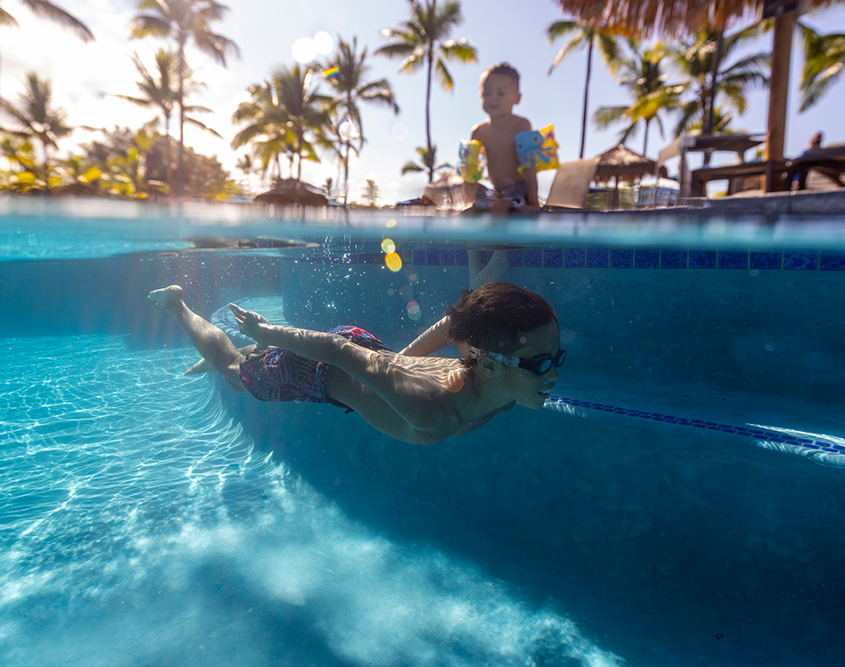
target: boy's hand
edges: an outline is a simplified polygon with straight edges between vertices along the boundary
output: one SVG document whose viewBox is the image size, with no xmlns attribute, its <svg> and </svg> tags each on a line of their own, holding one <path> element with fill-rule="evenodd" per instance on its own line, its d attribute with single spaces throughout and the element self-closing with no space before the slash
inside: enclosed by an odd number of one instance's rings
<svg viewBox="0 0 845 667">
<path fill-rule="evenodd" d="M 230 302 L 229 307 L 233 313 L 238 325 L 240 332 L 256 341 L 259 346 L 264 346 L 263 335 L 271 325 L 269 321 L 261 315 L 255 312 L 245 310 Z"/>
</svg>

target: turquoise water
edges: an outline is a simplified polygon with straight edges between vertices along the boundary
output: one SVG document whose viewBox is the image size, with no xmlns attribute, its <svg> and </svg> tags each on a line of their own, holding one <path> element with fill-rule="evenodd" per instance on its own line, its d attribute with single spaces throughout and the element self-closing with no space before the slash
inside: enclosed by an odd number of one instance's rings
<svg viewBox="0 0 845 667">
<path fill-rule="evenodd" d="M 646 224 L 588 218 L 480 223 L 470 230 L 450 218 L 360 217 L 287 221 L 241 210 L 177 212 L 129 208 L 50 211 L 30 208 L 0 217 L 0 665 L 63 665 L 789 665 L 834 665 L 845 648 L 841 632 L 845 433 L 841 321 L 845 250 L 835 221 L 653 221 Z M 554 402 L 538 413 L 518 408 L 474 434 L 427 449 L 396 443 L 330 406 L 260 404 L 207 376 L 182 376 L 197 357 L 171 322 L 144 297 L 149 289 L 180 281 L 192 306 L 209 318 L 228 301 L 251 298 L 290 323 L 322 329 L 343 321 L 366 327 L 397 348 L 435 320 L 469 280 L 462 253 L 506 240 L 512 245 L 507 279 L 540 292 L 557 308 L 570 354 Z M 417 278 L 384 269 L 379 245 L 387 234 Z M 293 248 L 252 247 L 269 237 L 309 244 Z M 210 250 L 208 246 L 245 240 L 250 247 Z M 419 303 L 420 320 L 410 318 L 408 300 Z"/>
</svg>

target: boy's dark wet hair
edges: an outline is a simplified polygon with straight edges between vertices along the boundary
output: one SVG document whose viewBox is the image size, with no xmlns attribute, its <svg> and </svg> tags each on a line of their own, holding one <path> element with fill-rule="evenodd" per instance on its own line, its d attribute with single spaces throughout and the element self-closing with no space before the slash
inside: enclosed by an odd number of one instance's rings
<svg viewBox="0 0 845 667">
<path fill-rule="evenodd" d="M 482 84 L 490 75 L 494 74 L 504 76 L 513 80 L 519 89 L 520 79 L 520 74 L 514 67 L 507 62 L 501 62 L 490 66 L 482 72 L 481 80 Z"/>
<path fill-rule="evenodd" d="M 550 304 L 537 294 L 505 282 L 490 282 L 474 290 L 465 290 L 459 301 L 448 310 L 447 315 L 450 319 L 449 337 L 455 341 L 466 341 L 471 345 L 480 349 L 508 354 L 521 347 L 520 334 L 531 332 L 552 322 L 557 323 L 557 316 Z"/>
</svg>

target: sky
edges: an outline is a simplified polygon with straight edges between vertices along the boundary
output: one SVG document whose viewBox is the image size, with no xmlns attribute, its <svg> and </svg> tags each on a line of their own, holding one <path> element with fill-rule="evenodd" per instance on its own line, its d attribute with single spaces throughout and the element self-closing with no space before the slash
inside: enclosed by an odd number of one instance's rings
<svg viewBox="0 0 845 667">
<path fill-rule="evenodd" d="M 409 75 L 399 74 L 399 62 L 372 53 L 385 42 L 378 32 L 383 28 L 396 27 L 409 16 L 409 0 L 318 0 L 307 3 L 264 0 L 239 0 L 213 29 L 236 42 L 241 57 L 230 57 L 225 68 L 190 46 L 187 53 L 196 79 L 208 86 L 188 102 L 206 106 L 215 112 L 200 118 L 223 136 L 222 140 L 187 126 L 185 142 L 203 154 L 216 155 L 235 180 L 244 179 L 234 164 L 246 149 L 234 152 L 229 145 L 238 128 L 230 120 L 239 102 L 248 99 L 247 88 L 271 76 L 279 66 L 295 64 L 293 43 L 323 33 L 368 47 L 369 79 L 388 78 L 401 111 L 397 114 L 385 107 L 362 104 L 364 149 L 350 161 L 350 201 L 361 200 L 366 179 L 377 181 L 381 205 L 421 195 L 428 179 L 420 174 L 401 175 L 401 168 L 425 142 L 425 71 Z M 478 79 L 487 65 L 507 60 L 521 72 L 522 100 L 514 112 L 529 118 L 537 129 L 554 123 L 560 161 L 577 160 L 587 51 L 570 54 L 549 76 L 548 70 L 563 41 L 552 44 L 544 36 L 549 25 L 563 16 L 554 0 L 532 0 L 529 12 L 503 0 L 461 0 L 463 20 L 451 37 L 469 39 L 477 48 L 480 60 L 475 64 L 449 63 L 455 84 L 450 93 L 434 84 L 431 103 L 433 142 L 438 146 L 438 161 L 456 163 L 460 140 L 469 136 L 472 125 L 484 119 L 478 96 Z M 34 16 L 20 0 L 3 0 L 2 7 L 17 19 L 21 28 L 0 27 L 0 94 L 15 104 L 26 74 L 33 71 L 52 82 L 55 104 L 68 110 L 70 125 L 109 128 L 119 125 L 137 128 L 154 117 L 154 111 L 137 107 L 105 94 L 136 95 L 137 74 L 130 58 L 136 52 L 152 71 L 153 53 L 167 43 L 153 39 L 131 40 L 129 24 L 135 13 L 135 0 L 53 0 L 88 26 L 96 39 L 87 45 L 68 30 Z M 799 115 L 798 85 L 803 58 L 797 40 L 793 53 L 785 155 L 799 154 L 815 130 L 823 130 L 826 144 L 845 141 L 840 109 L 845 108 L 845 81 L 836 83 L 815 107 Z M 590 92 L 590 114 L 601 105 L 624 105 L 629 99 L 595 55 Z M 747 113 L 731 122 L 733 128 L 755 132 L 765 132 L 768 100 L 766 89 L 750 93 Z M 845 26 L 845 6 L 839 6 L 801 18 L 822 33 L 841 32 Z M 616 145 L 620 127 L 598 130 L 591 126 L 587 133 L 585 157 L 595 156 Z M 303 163 L 303 179 L 320 187 L 327 178 L 339 178 L 336 158 L 326 155 L 320 164 Z M 653 158 L 671 139 L 672 120 L 667 117 L 665 138 L 652 125 L 647 154 Z M 68 153 L 76 142 L 89 142 L 98 134 L 79 129 L 62 148 Z M 770 33 L 745 47 L 746 52 L 771 51 Z M 541 195 L 549 188 L 552 172 L 539 173 Z M 641 153 L 643 137 L 642 129 L 627 145 Z M 254 176 L 251 185 L 257 193 L 265 186 Z"/>
</svg>

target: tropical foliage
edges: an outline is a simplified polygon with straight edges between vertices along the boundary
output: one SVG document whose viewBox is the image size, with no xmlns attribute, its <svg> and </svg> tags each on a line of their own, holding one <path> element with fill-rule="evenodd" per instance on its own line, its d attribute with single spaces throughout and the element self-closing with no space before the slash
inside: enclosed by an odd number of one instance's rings
<svg viewBox="0 0 845 667">
<path fill-rule="evenodd" d="M 52 96 L 52 87 L 49 81 L 41 81 L 35 73 L 29 73 L 26 80 L 27 85 L 18 105 L 14 105 L 4 100 L 0 100 L 0 106 L 13 120 L 14 127 L 6 131 L 10 134 L 39 144 L 42 152 L 42 162 L 40 167 L 31 166 L 33 177 L 40 178 L 46 192 L 51 188 L 50 169 L 50 151 L 58 147 L 58 140 L 69 135 L 73 130 L 67 123 L 67 114 L 65 110 L 54 106 Z"/>
<path fill-rule="evenodd" d="M 112 96 L 143 108 L 155 108 L 159 111 L 164 122 L 165 136 L 170 137 L 170 120 L 179 98 L 178 79 L 178 59 L 176 55 L 160 48 L 155 55 L 157 74 L 150 73 L 137 54 L 133 54 L 132 60 L 141 79 L 135 83 L 139 91 L 139 96 L 122 95 L 116 94 Z M 183 95 L 187 97 L 205 86 L 192 80 L 192 69 L 186 66 L 183 75 Z M 185 115 L 184 122 L 222 139 L 220 134 L 193 117 Z M 195 105 L 185 105 L 185 114 L 211 113 L 211 109 Z M 166 163 L 168 167 L 165 180 L 168 184 L 172 182 L 170 168 L 170 142 L 166 142 Z"/>
<path fill-rule="evenodd" d="M 802 94 L 800 111 L 804 111 L 816 104 L 829 88 L 841 75 L 845 66 L 845 34 L 841 33 L 824 35 L 820 35 L 809 27 L 803 24 L 799 26 L 804 40 L 804 64 L 800 89 Z"/>
<path fill-rule="evenodd" d="M 747 94 L 752 88 L 767 86 L 769 79 L 770 53 L 762 52 L 744 56 L 730 64 L 725 64 L 738 46 L 759 34 L 764 27 L 761 23 L 726 36 L 716 30 L 703 30 L 696 33 L 690 38 L 675 44 L 661 44 L 655 49 L 669 58 L 678 73 L 685 79 L 684 102 L 680 108 L 679 119 L 674 131 L 676 137 L 689 131 L 695 123 L 709 130 L 717 107 L 722 106 L 736 111 L 740 114 L 744 113 L 748 103 Z"/>
<path fill-rule="evenodd" d="M 262 173 L 266 174 L 267 168 L 272 167 L 271 177 L 281 178 L 280 155 L 287 155 L 292 173 L 294 158 L 297 163 L 297 180 L 301 179 L 302 160 L 319 161 L 316 151 L 316 147 L 331 145 L 328 134 L 331 123 L 330 109 L 332 104 L 332 99 L 318 93 L 314 70 L 297 65 L 291 68 L 284 67 L 279 70 L 267 81 L 249 88 L 250 100 L 239 104 L 231 119 L 237 125 L 246 125 L 235 135 L 231 145 L 235 149 L 251 144 L 253 154 L 262 166 Z"/>
<path fill-rule="evenodd" d="M 72 31 L 86 43 L 94 40 L 94 36 L 86 25 L 64 10 L 47 0 L 20 0 L 37 16 L 50 20 Z M 0 7 L 0 27 L 19 27 L 18 23 L 12 14 Z"/>
<path fill-rule="evenodd" d="M 136 7 L 139 13 L 134 17 L 131 26 L 131 34 L 134 38 L 157 37 L 171 38 L 177 43 L 178 73 L 178 90 L 177 103 L 180 109 L 179 130 L 179 149 L 178 188 L 177 193 L 181 196 L 184 192 L 185 175 L 184 160 L 184 125 L 186 121 L 186 110 L 184 106 L 186 63 L 185 48 L 190 41 L 201 51 L 209 55 L 222 65 L 226 66 L 226 57 L 229 52 L 240 54 L 237 45 L 230 39 L 211 30 L 211 23 L 222 19 L 229 7 L 211 0 L 137 0 Z"/>
<path fill-rule="evenodd" d="M 358 153 L 365 142 L 363 124 L 360 108 L 360 103 L 370 103 L 384 105 L 392 108 L 395 114 L 399 112 L 390 84 L 386 79 L 366 81 L 370 67 L 367 63 L 367 47 L 358 52 L 357 36 L 350 43 L 339 38 L 336 56 L 327 63 L 324 72 L 331 72 L 328 78 L 333 91 L 332 109 L 335 120 L 334 124 L 340 145 L 340 153 L 344 174 L 344 204 L 348 196 L 349 156 L 351 149 Z"/>
<path fill-rule="evenodd" d="M 670 85 L 666 83 L 668 76 L 661 68 L 662 57 L 659 51 L 652 49 L 644 50 L 634 41 L 630 42 L 631 56 L 618 59 L 617 64 L 620 74 L 616 79 L 619 84 L 628 89 L 632 102 L 628 105 L 600 107 L 595 114 L 595 122 L 598 127 L 603 128 L 623 121 L 627 126 L 620 135 L 619 142 L 623 144 L 636 133 L 641 121 L 645 128 L 642 155 L 647 153 L 649 128 L 652 121 L 656 121 L 662 137 L 664 130 L 660 113 L 677 108 L 681 105 L 680 96 L 684 89 L 684 85 Z"/>
<path fill-rule="evenodd" d="M 443 88 L 451 91 L 455 84 L 446 64 L 446 60 L 457 60 L 464 63 L 473 63 L 477 61 L 477 48 L 466 39 L 449 39 L 450 32 L 463 22 L 459 1 L 455 0 L 446 0 L 442 7 L 438 7 L 436 0 L 409 0 L 411 7 L 411 17 L 397 28 L 385 28 L 380 33 L 389 43 L 377 49 L 375 53 L 402 60 L 399 71 L 408 75 L 426 66 L 426 99 L 425 106 L 426 148 L 429 155 L 433 155 L 430 115 L 432 78 L 435 72 Z M 434 179 L 434 169 L 429 167 L 428 173 L 429 183 Z"/>
<path fill-rule="evenodd" d="M 586 45 L 587 49 L 585 82 L 583 100 L 579 160 L 584 158 L 588 110 L 588 102 L 592 65 L 592 56 L 594 45 L 598 45 L 603 60 L 614 74 L 619 67 L 620 49 L 618 38 L 611 30 L 594 29 L 579 21 L 571 20 L 563 20 L 552 23 L 547 30 L 547 35 L 551 43 L 574 32 L 572 39 L 561 48 L 555 57 L 549 69 L 549 75 L 567 55 Z"/>
<path fill-rule="evenodd" d="M 404 164 L 401 170 L 401 174 L 425 172 L 431 174 L 440 170 L 453 167 L 448 163 L 442 163 L 438 166 L 436 156 L 437 146 L 432 146 L 430 151 L 425 147 L 419 147 L 415 150 L 419 157 L 419 162 L 415 162 L 410 160 Z"/>
</svg>

